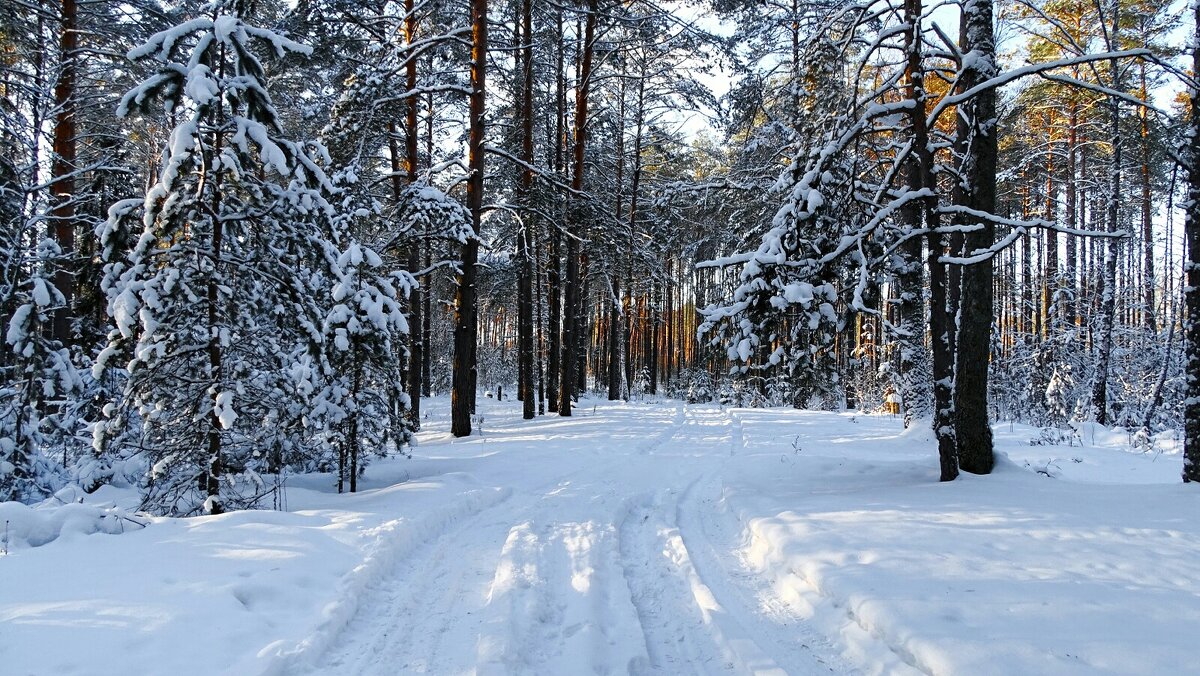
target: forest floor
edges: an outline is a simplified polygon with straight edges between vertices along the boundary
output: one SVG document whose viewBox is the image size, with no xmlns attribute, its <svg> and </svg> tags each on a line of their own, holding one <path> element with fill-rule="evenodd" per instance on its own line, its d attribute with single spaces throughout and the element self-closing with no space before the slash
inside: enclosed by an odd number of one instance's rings
<svg viewBox="0 0 1200 676">
<path fill-rule="evenodd" d="M 6 508 L 0 517 L 21 522 L 27 542 L 0 556 L 0 672 L 7 674 L 582 674 L 1194 674 L 1195 629 L 1200 621 L 1200 492 L 1179 483 L 1179 446 L 1165 437 L 1152 452 L 1137 452 L 1123 432 L 1086 426 L 1070 445 L 1030 445 L 1038 430 L 1018 425 L 995 426 L 1001 459 L 995 474 L 940 484 L 930 434 L 904 430 L 896 417 L 682 404 L 676 401 L 617 403 L 587 400 L 571 416 L 520 420 L 520 403 L 480 399 L 481 433 L 460 440 L 449 437 L 447 399 L 426 400 L 428 414 L 413 457 L 375 461 L 354 496 L 333 494 L 329 475 L 290 478 L 286 512 L 258 511 L 188 519 L 155 519 L 118 537 L 83 534 L 63 507 Z M 130 489 L 106 488 L 87 500 L 130 503 Z M 54 533 L 37 537 L 33 513 Z"/>
</svg>

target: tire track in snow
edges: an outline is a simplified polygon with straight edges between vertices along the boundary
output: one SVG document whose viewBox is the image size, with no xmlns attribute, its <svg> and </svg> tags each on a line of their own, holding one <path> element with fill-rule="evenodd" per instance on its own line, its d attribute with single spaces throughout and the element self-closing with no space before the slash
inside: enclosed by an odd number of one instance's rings
<svg viewBox="0 0 1200 676">
<path fill-rule="evenodd" d="M 639 453 L 643 455 L 649 455 L 675 437 L 685 423 L 687 416 L 687 408 L 685 404 L 680 403 L 675 408 L 672 418 L 671 424 L 665 429 L 639 448 Z"/>
<path fill-rule="evenodd" d="M 369 663 L 360 663 L 359 657 L 368 655 L 387 640 L 388 626 L 377 626 L 381 621 L 397 617 L 397 611 L 386 611 L 414 600 L 401 598 L 402 586 L 395 583 L 408 562 L 430 556 L 429 546 L 446 541 L 447 534 L 464 528 L 472 516 L 497 507 L 511 496 L 509 489 L 481 489 L 466 492 L 466 498 L 430 511 L 416 519 L 398 519 L 381 527 L 380 543 L 363 562 L 342 579 L 339 597 L 325 609 L 323 620 L 312 633 L 290 650 L 279 652 L 264 671 L 267 676 L 303 672 L 322 671 L 321 666 L 334 667 L 330 673 L 369 673 Z M 342 665 L 348 662 L 360 665 L 358 669 L 346 670 Z M 354 625 L 371 622 L 365 634 Z M 384 612 L 377 611 L 380 604 L 384 604 Z M 359 645 L 365 641 L 372 642 L 371 646 Z M 349 637 L 348 641 L 338 643 L 342 637 Z M 427 580 L 418 574 L 417 580 Z"/>
<path fill-rule="evenodd" d="M 713 492 L 719 470 L 736 450 L 739 423 L 724 410 L 678 405 L 671 415 L 670 424 L 639 445 L 600 454 L 575 455 L 549 483 L 546 474 L 517 489 L 517 496 L 444 518 L 434 535 L 412 545 L 390 571 L 356 596 L 362 605 L 340 632 L 325 635 L 326 655 L 316 643 L 305 650 L 308 661 L 319 658 L 318 674 L 460 673 L 495 674 L 666 674 L 785 673 L 778 664 L 801 667 L 799 673 L 823 673 L 820 660 L 796 660 L 796 651 L 776 645 L 796 636 L 773 626 L 744 590 L 748 585 L 724 578 L 738 569 L 724 564 L 733 558 L 731 543 L 704 530 L 713 505 L 702 500 Z M 665 421 L 660 415 L 634 417 L 632 424 Z M 273 673 L 295 673 L 286 667 Z"/>
<path fill-rule="evenodd" d="M 751 673 L 764 676 L 789 673 L 853 673 L 825 638 L 794 615 L 781 623 L 778 616 L 765 615 L 754 591 L 755 577 L 735 562 L 736 538 L 714 540 L 702 524 L 719 523 L 721 515 L 712 496 L 719 496 L 719 471 L 742 444 L 740 420 L 725 409 L 689 408 L 686 422 L 673 432 L 672 444 L 692 455 L 711 458 L 702 474 L 693 477 L 682 490 L 668 488 L 642 498 L 622 525 L 622 547 L 629 581 L 652 659 L 646 673 Z M 711 448 L 712 454 L 699 453 Z"/>
<path fill-rule="evenodd" d="M 527 520 L 512 526 L 498 561 L 485 610 L 490 615 L 477 642 L 477 674 L 518 673 L 550 674 L 583 673 L 610 674 L 645 673 L 648 669 L 647 646 L 626 574 L 620 525 L 628 519 L 630 485 L 614 478 L 636 465 L 674 437 L 686 420 L 686 406 L 676 406 L 668 425 L 645 442 L 631 449 L 632 456 L 616 455 L 602 466 L 585 468 L 544 495 L 522 513 Z M 640 473 L 637 478 L 644 482 L 651 477 Z"/>
<path fill-rule="evenodd" d="M 768 646 L 774 663 L 787 665 L 788 670 L 807 674 L 830 673 L 858 673 L 838 655 L 839 651 L 830 641 L 807 622 L 763 592 L 761 580 L 737 560 L 733 553 L 739 549 L 736 520 L 720 507 L 720 480 L 714 473 L 691 485 L 678 503 L 677 513 L 680 535 L 700 578 L 708 582 L 722 605 L 735 617 L 746 618 L 755 646 Z"/>
<path fill-rule="evenodd" d="M 696 486 L 707 479 L 708 473 L 693 477 L 684 490 L 668 489 L 640 497 L 620 525 L 620 540 L 624 569 L 648 648 L 649 664 L 639 673 L 668 674 L 687 672 L 714 674 L 735 672 L 774 675 L 786 673 L 758 646 L 733 615 L 726 610 L 697 570 L 679 528 L 681 505 Z M 724 412 L 701 410 L 701 414 L 689 409 L 670 437 L 691 455 L 710 447 L 713 459 L 721 457 L 729 442 L 723 436 L 713 437 L 711 427 L 729 427 L 730 423 Z"/>
<path fill-rule="evenodd" d="M 489 593 L 487 610 L 491 613 L 477 644 L 477 675 L 521 673 L 548 674 L 625 674 L 646 661 L 644 646 L 620 568 L 616 529 L 609 520 L 580 520 L 544 522 L 535 528 L 529 521 L 513 528 L 504 547 Z"/>
<path fill-rule="evenodd" d="M 434 510 L 417 521 L 422 537 L 412 538 L 385 559 L 390 566 L 362 564 L 373 571 L 362 590 L 338 598 L 337 626 L 324 626 L 267 670 L 267 674 L 316 673 L 341 674 L 393 674 L 399 668 L 408 673 L 439 673 L 474 670 L 475 652 L 463 649 L 463 645 L 474 645 L 483 632 L 488 586 L 496 577 L 499 557 L 512 530 L 541 512 L 538 504 L 571 488 L 582 477 L 605 476 L 606 469 L 587 464 L 543 482 L 517 488 L 519 497 L 511 500 L 512 488 L 471 491 L 482 495 L 492 491 L 497 497 L 467 509 Z M 595 457 L 582 457 L 585 463 Z M 334 646 L 344 636 L 345 642 Z"/>
<path fill-rule="evenodd" d="M 624 572 L 648 651 L 648 663 L 630 672 L 640 675 L 690 673 L 714 674 L 728 672 L 732 665 L 726 664 L 703 628 L 704 618 L 682 586 L 683 581 L 666 561 L 661 522 L 657 517 L 663 507 L 653 497 L 644 496 L 635 501 L 619 528 L 620 551 L 624 566 Z"/>
<path fill-rule="evenodd" d="M 876 673 L 919 676 L 934 673 L 933 669 L 924 665 L 907 649 L 862 619 L 849 602 L 829 594 L 808 575 L 791 564 L 786 551 L 782 551 L 769 536 L 762 532 L 761 525 L 771 519 L 759 519 L 748 526 L 749 540 L 746 551 L 754 552 L 753 557 L 746 557 L 745 566 L 762 579 L 763 598 L 774 609 L 806 619 L 807 624 L 821 626 L 827 634 L 840 636 L 849 658 Z"/>
</svg>

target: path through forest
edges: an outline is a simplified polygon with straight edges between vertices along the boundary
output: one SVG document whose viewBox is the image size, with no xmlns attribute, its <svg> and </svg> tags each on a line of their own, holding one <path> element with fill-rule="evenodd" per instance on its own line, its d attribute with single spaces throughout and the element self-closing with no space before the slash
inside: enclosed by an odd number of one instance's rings
<svg viewBox="0 0 1200 676">
<path fill-rule="evenodd" d="M 740 430 L 728 410 L 679 404 L 669 407 L 611 407 L 578 410 L 572 419 L 546 418 L 524 424 L 521 433 L 490 437 L 486 418 L 483 435 L 454 443 L 478 445 L 497 482 L 512 488 L 506 498 L 452 522 L 410 556 L 404 557 L 370 590 L 352 619 L 317 662 L 314 674 L 465 673 L 512 674 L 852 673 L 828 642 L 797 619 L 764 612 L 761 599 L 767 594 L 733 557 L 742 530 L 722 505 L 719 480 L 723 466 L 741 451 Z M 555 453 L 529 445 L 526 436 L 560 440 L 542 445 Z"/>
<path fill-rule="evenodd" d="M 1069 444 L 1044 444 L 1040 429 L 1009 423 L 993 426 L 1001 458 L 994 474 L 939 483 L 932 434 L 925 424 L 905 430 L 897 417 L 861 413 L 731 408 L 666 400 L 631 402 L 584 401 L 570 418 L 520 419 L 520 402 L 481 398 L 475 435 L 451 437 L 448 400 L 429 399 L 413 458 L 373 459 L 354 494 L 336 494 L 330 474 L 287 476 L 284 511 L 257 510 L 182 519 L 144 517 L 118 535 L 85 535 L 81 514 L 137 507 L 136 489 L 111 487 L 65 507 L 8 512 L 23 540 L 0 559 L 0 591 L 0 661 L 6 674 L 341 675 L 416 673 L 445 675 L 712 674 L 1108 674 L 1157 676 L 1193 673 L 1194 626 L 1200 626 L 1200 531 L 1195 490 L 1181 484 L 1178 441 L 1161 435 L 1152 453 L 1132 446 L 1126 431 L 1082 424 Z"/>
</svg>

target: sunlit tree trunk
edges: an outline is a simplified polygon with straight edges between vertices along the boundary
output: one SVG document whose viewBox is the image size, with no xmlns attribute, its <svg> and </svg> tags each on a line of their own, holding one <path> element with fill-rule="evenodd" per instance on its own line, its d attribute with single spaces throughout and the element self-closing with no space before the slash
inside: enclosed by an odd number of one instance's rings
<svg viewBox="0 0 1200 676">
<path fill-rule="evenodd" d="M 1142 160 L 1140 173 L 1141 185 L 1141 224 L 1143 268 L 1143 304 L 1142 315 L 1145 328 L 1152 334 L 1158 331 L 1155 310 L 1155 278 L 1153 220 L 1153 206 L 1151 202 L 1151 144 L 1149 124 L 1149 110 L 1143 106 L 1138 109 L 1140 124 Z M 1140 65 L 1140 96 L 1143 101 L 1148 101 L 1146 65 L 1143 61 Z"/>
<path fill-rule="evenodd" d="M 405 131 L 405 169 L 406 179 L 410 184 L 416 182 L 419 158 L 418 143 L 418 119 L 419 97 L 415 95 L 417 84 L 417 61 L 411 50 L 416 37 L 416 15 L 414 11 L 414 0 L 405 0 L 406 16 L 404 26 L 405 40 L 410 49 L 406 69 L 406 87 L 410 95 L 406 102 Z M 427 347 L 424 341 L 424 330 L 423 297 L 426 293 L 423 288 L 416 288 L 409 298 L 409 339 L 410 351 L 408 367 L 408 392 L 410 400 L 408 415 L 415 429 L 420 427 L 420 402 L 423 384 L 424 353 Z M 419 270 L 422 239 L 417 233 L 411 233 L 407 264 L 410 271 Z"/>
<path fill-rule="evenodd" d="M 76 0 L 63 0 L 61 4 L 60 45 L 60 68 L 54 91 L 56 114 L 53 131 L 53 152 L 50 188 L 52 204 L 50 234 L 60 248 L 62 258 L 54 272 L 53 280 L 55 286 L 63 296 L 65 302 L 53 312 L 52 337 L 64 345 L 71 343 L 75 283 L 74 272 L 76 213 L 75 182 L 77 137 L 76 61 L 78 52 L 78 20 Z"/>
<path fill-rule="evenodd" d="M 580 75 L 576 90 L 576 103 L 573 130 L 574 139 L 571 187 L 576 193 L 571 196 L 571 206 L 568 213 L 566 291 L 565 303 L 567 314 L 564 324 L 563 339 L 562 373 L 559 397 L 559 415 L 571 416 L 571 402 L 579 377 L 579 361 L 581 356 L 583 320 L 579 315 L 583 297 L 579 243 L 583 214 L 577 195 L 583 188 L 586 148 L 588 103 L 597 12 L 596 0 L 589 0 L 583 39 Z"/>
<path fill-rule="evenodd" d="M 462 245 L 461 269 L 456 292 L 451 406 L 452 420 L 451 431 L 454 436 L 468 436 L 471 432 L 471 420 L 476 382 L 477 300 L 476 282 L 479 241 L 475 236 Z M 470 77 L 468 164 L 470 174 L 467 184 L 467 207 L 471 213 L 473 230 L 476 236 L 480 231 L 483 202 L 482 197 L 485 166 L 484 143 L 485 81 L 487 43 L 487 0 L 471 0 L 472 38 Z"/>
</svg>

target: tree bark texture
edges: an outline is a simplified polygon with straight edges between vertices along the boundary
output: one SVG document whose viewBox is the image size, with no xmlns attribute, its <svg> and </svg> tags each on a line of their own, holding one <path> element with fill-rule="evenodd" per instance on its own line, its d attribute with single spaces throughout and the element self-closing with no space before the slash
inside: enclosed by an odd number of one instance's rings
<svg viewBox="0 0 1200 676">
<path fill-rule="evenodd" d="M 910 117 L 913 151 L 916 161 L 911 175 L 910 189 L 931 191 L 929 196 L 914 201 L 919 207 L 920 227 L 928 230 L 926 258 L 930 284 L 929 316 L 928 321 L 931 339 L 933 387 L 933 428 L 937 442 L 942 481 L 950 481 L 958 476 L 957 452 L 955 440 L 953 398 L 954 363 L 951 350 L 953 325 L 946 311 L 949 293 L 946 265 L 939 260 L 948 246 L 948 237 L 934 231 L 939 223 L 936 194 L 935 160 L 926 123 L 927 94 L 924 86 L 923 53 L 920 36 L 922 0 L 905 0 L 905 10 L 910 32 L 907 46 L 909 71 L 908 96 L 914 103 Z"/>
<path fill-rule="evenodd" d="M 409 300 L 409 340 L 408 383 L 407 390 L 410 400 L 408 416 L 415 429 L 420 428 L 420 408 L 425 359 L 423 300 L 425 292 L 421 286 L 412 291 Z M 418 143 L 418 115 L 419 97 L 411 94 L 406 102 L 405 133 L 405 170 L 407 182 L 411 184 L 416 182 L 419 158 Z M 416 14 L 414 10 L 414 0 L 405 0 L 406 15 L 404 28 L 406 42 L 410 50 L 406 71 L 407 92 L 414 93 L 417 87 L 417 60 L 412 57 L 411 49 L 416 37 Z M 412 232 L 410 236 L 407 265 L 410 271 L 419 270 L 422 238 L 419 233 Z"/>
<path fill-rule="evenodd" d="M 1191 89 L 1191 113 L 1188 146 L 1188 202 L 1185 217 L 1185 236 L 1188 252 L 1185 262 L 1186 285 L 1184 291 L 1185 370 L 1186 374 L 1184 423 L 1184 455 L 1183 478 L 1185 482 L 1200 483 L 1200 91 Z M 1200 0 L 1193 3 L 1193 73 L 1200 73 Z"/>
<path fill-rule="evenodd" d="M 581 234 L 584 216 L 581 202 L 572 194 L 568 211 L 566 290 L 566 312 L 563 335 L 562 375 L 560 384 L 559 411 L 560 416 L 571 416 L 572 397 L 580 375 L 577 371 L 582 344 L 581 287 L 579 238 Z M 582 191 L 585 166 L 588 104 L 597 9 L 597 0 L 589 0 L 584 32 L 579 82 L 576 87 L 576 101 L 573 131 L 574 138 L 571 186 L 575 192 Z"/>
<path fill-rule="evenodd" d="M 525 216 L 518 228 L 518 343 L 519 397 L 522 402 L 523 419 L 532 419 L 536 414 L 535 408 L 534 381 L 533 266 L 530 225 L 534 217 L 532 209 L 526 209 Z M 521 0 L 521 44 L 522 88 L 520 100 L 522 159 L 525 164 L 521 171 L 518 193 L 521 204 L 527 207 L 532 194 L 534 151 L 533 126 L 533 95 L 532 0 Z"/>
<path fill-rule="evenodd" d="M 1117 248 L 1120 241 L 1114 237 L 1104 239 L 1104 259 L 1099 307 L 1099 330 L 1095 377 L 1092 392 L 1092 404 L 1096 422 L 1103 424 L 1108 423 L 1107 394 L 1108 371 L 1112 352 L 1115 317 L 1115 291 L 1117 263 Z M 1109 192 L 1107 204 L 1107 230 L 1111 235 L 1119 230 L 1119 210 L 1121 194 L 1122 166 L 1122 141 L 1120 127 L 1120 107 L 1118 98 L 1110 96 L 1108 101 L 1110 116 L 1110 141 L 1112 148 L 1112 163 L 1109 170 Z M 1117 7 L 1114 7 L 1110 44 L 1110 49 L 1118 49 L 1117 31 L 1119 19 Z M 1120 90 L 1119 64 L 1115 58 L 1110 63 L 1111 87 Z"/>
<path fill-rule="evenodd" d="M 476 280 L 485 165 L 484 143 L 485 75 L 487 44 L 487 0 L 471 0 L 472 34 L 469 115 L 468 163 L 470 174 L 467 184 L 467 206 L 472 216 L 472 228 L 475 235 L 462 245 L 461 269 L 456 292 L 451 404 L 451 432 L 456 437 L 468 436 L 471 432 L 475 385 L 477 325 L 477 295 Z"/>
<path fill-rule="evenodd" d="M 993 291 L 993 257 L 965 268 L 962 272 L 954 388 L 955 434 L 958 462 L 962 470 L 978 474 L 990 473 L 994 466 L 993 440 L 988 413 L 988 375 L 994 306 Z M 989 89 L 974 96 L 959 116 L 959 141 L 965 144 L 960 172 L 967 183 L 965 192 L 971 208 L 992 214 L 995 209 L 997 152 L 995 90 Z M 965 50 L 977 54 L 961 85 L 964 91 L 997 75 L 991 0 L 971 0 L 964 5 L 962 21 Z M 965 234 L 965 247 L 968 254 L 992 246 L 995 240 L 995 225 L 984 220 L 982 230 Z"/>
<path fill-rule="evenodd" d="M 52 337 L 65 346 L 71 342 L 75 283 L 74 272 L 76 212 L 75 181 L 77 137 L 76 114 L 76 60 L 78 51 L 77 0 L 62 0 L 60 35 L 61 65 L 54 91 L 55 104 L 57 110 L 53 132 L 53 152 L 50 189 L 52 202 L 50 234 L 61 250 L 60 259 L 53 274 L 54 285 L 63 296 L 65 303 L 54 311 L 52 321 Z"/>
</svg>

